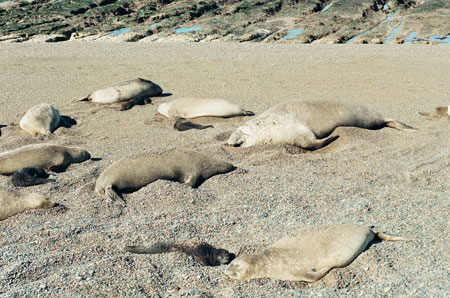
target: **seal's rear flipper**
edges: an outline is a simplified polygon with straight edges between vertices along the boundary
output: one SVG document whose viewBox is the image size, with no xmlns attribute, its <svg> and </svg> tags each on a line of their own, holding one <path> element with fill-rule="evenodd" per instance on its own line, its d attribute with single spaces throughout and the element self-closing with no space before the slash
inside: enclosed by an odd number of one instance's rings
<svg viewBox="0 0 450 298">
<path fill-rule="evenodd" d="M 253 116 L 256 114 L 254 112 L 250 111 L 245 111 L 245 115 L 248 116 Z"/>
<path fill-rule="evenodd" d="M 120 195 L 115 192 L 111 186 L 109 186 L 105 188 L 105 196 L 110 199 L 114 201 L 121 201 L 126 204 L 126 202 Z"/>
<path fill-rule="evenodd" d="M 73 100 L 72 103 L 74 103 L 84 101 L 89 101 L 90 95 L 92 94 L 88 94 L 87 96 L 80 99 Z"/>
<path fill-rule="evenodd" d="M 392 128 L 399 130 L 410 131 L 416 131 L 418 130 L 412 127 L 397 121 L 393 120 L 386 120 L 386 126 Z"/>
<path fill-rule="evenodd" d="M 407 241 L 408 239 L 401 237 L 389 235 L 381 232 L 375 231 L 372 232 L 379 238 L 383 240 L 390 241 Z"/>
</svg>

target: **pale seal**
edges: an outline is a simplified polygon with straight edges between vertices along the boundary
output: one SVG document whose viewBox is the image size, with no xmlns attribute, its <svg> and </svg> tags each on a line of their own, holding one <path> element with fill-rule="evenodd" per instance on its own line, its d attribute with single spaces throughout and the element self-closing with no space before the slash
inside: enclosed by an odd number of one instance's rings
<svg viewBox="0 0 450 298">
<path fill-rule="evenodd" d="M 113 200 L 117 200 L 126 201 L 116 192 L 135 191 L 155 181 L 160 179 L 176 181 L 187 184 L 192 187 L 197 187 L 206 180 L 215 175 L 229 172 L 235 169 L 233 165 L 227 162 L 213 158 L 194 152 L 169 152 L 161 154 L 153 154 L 149 156 L 134 157 L 122 159 L 114 163 L 101 173 L 96 182 L 95 189 L 97 193 Z"/>
<path fill-rule="evenodd" d="M 25 193 L 14 191 L 8 191 L 0 190 L 0 221 L 8 218 L 24 211 L 34 209 L 45 209 L 52 208 L 55 204 L 55 203 L 47 199 L 42 195 L 34 193 Z"/>
<path fill-rule="evenodd" d="M 437 118 L 448 117 L 446 118 L 450 119 L 450 105 L 447 107 L 437 107 L 435 110 L 435 114 L 428 113 L 424 112 L 418 112 L 419 115 L 429 117 Z"/>
<path fill-rule="evenodd" d="M 401 130 L 415 131 L 415 129 L 399 122 L 385 118 L 378 113 L 363 106 L 326 101 L 309 101 L 295 100 L 278 104 L 260 115 L 246 122 L 244 126 L 240 126 L 236 130 L 229 138 L 227 142 L 228 145 L 245 147 L 261 144 L 281 144 L 294 145 L 309 150 L 315 150 L 323 147 L 335 140 L 338 136 L 329 136 L 337 126 L 351 126 L 369 129 L 380 129 L 384 127 L 389 127 Z"/>
<path fill-rule="evenodd" d="M 125 251 L 138 254 L 158 254 L 172 252 L 181 252 L 193 257 L 196 261 L 205 266 L 216 266 L 228 264 L 235 258 L 235 255 L 224 249 L 218 249 L 207 243 L 203 242 L 199 243 L 188 241 L 172 241 L 170 242 L 159 242 L 149 247 L 141 246 L 126 246 Z"/>
<path fill-rule="evenodd" d="M 36 136 L 40 134 L 47 136 L 53 134 L 53 131 L 59 126 L 60 122 L 63 122 L 58 110 L 52 106 L 46 103 L 42 103 L 31 107 L 22 118 L 20 122 L 20 127 L 24 130 L 33 136 Z"/>
<path fill-rule="evenodd" d="M 139 78 L 133 80 L 122 82 L 112 86 L 103 89 L 97 90 L 85 97 L 84 97 L 73 102 L 84 101 L 90 101 L 94 103 L 109 104 L 123 102 L 128 102 L 123 104 L 121 110 L 126 110 L 137 104 L 151 103 L 149 97 L 158 96 L 162 94 L 162 88 L 158 85 L 146 79 Z"/>
<path fill-rule="evenodd" d="M 48 144 L 36 144 L 32 145 L 29 145 L 6 152 L 0 153 L 0 174 L 5 175 L 10 175 L 19 170 L 25 167 L 39 167 L 57 172 L 63 172 L 71 163 L 80 163 L 90 158 L 90 153 L 81 148 L 74 147 L 70 147 Z"/>
<path fill-rule="evenodd" d="M 159 113 L 171 119 L 185 118 L 186 119 L 209 116 L 216 117 L 250 116 L 254 116 L 253 112 L 244 110 L 241 106 L 223 99 L 199 98 L 190 97 L 186 98 L 180 98 L 170 102 L 160 104 L 158 108 Z"/>
<path fill-rule="evenodd" d="M 294 237 L 285 237 L 274 243 L 260 253 L 240 256 L 233 260 L 226 269 L 225 273 L 228 277 L 241 281 L 254 278 L 269 278 L 282 280 L 315 282 L 326 274 L 334 267 L 344 267 L 353 261 L 367 246 L 376 237 L 385 240 L 397 241 L 406 239 L 400 237 L 396 237 L 373 231 L 369 228 L 354 222 L 319 228 L 315 231 L 307 232 Z"/>
</svg>

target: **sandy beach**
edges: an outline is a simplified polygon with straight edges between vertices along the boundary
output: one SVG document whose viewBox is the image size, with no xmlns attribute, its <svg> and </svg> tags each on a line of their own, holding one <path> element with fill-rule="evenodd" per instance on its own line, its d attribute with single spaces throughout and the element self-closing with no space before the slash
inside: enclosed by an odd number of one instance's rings
<svg viewBox="0 0 450 298">
<path fill-rule="evenodd" d="M 40 192 L 61 205 L 53 209 L 28 211 L 0 222 L 0 297 L 331 297 L 335 296 L 444 297 L 450 292 L 449 273 L 450 121 L 444 118 L 431 119 L 417 115 L 418 111 L 433 112 L 436 107 L 450 105 L 450 52 L 447 46 L 320 45 L 211 43 L 138 43 L 65 42 L 54 44 L 36 43 L 0 44 L 0 128 L 0 153 L 29 144 L 46 143 L 84 147 L 94 159 L 70 167 L 55 177 L 56 182 L 20 189 L 25 192 Z M 346 267 L 334 269 L 315 284 L 259 279 L 242 282 L 229 280 L 223 273 L 225 266 L 203 267 L 184 254 L 136 255 L 122 251 L 125 245 L 148 245 L 157 241 L 180 240 L 204 241 L 237 254 L 256 252 L 284 236 L 292 235 L 309 227 L 334 222 L 357 222 L 411 240 L 402 242 L 381 242 L 373 244 Z M 309 152 L 290 146 L 271 145 L 240 148 L 224 146 L 228 136 L 250 117 L 194 119 L 197 124 L 212 124 L 214 128 L 181 132 L 173 130 L 173 122 L 156 113 L 160 103 L 187 96 L 221 98 L 235 102 L 258 115 L 275 104 L 290 99 L 332 100 L 365 105 L 390 118 L 417 128 L 415 133 L 385 128 L 380 130 L 340 127 L 333 134 L 341 137 L 321 150 Z M 238 169 L 228 174 L 213 176 L 196 190 L 179 183 L 160 180 L 126 196 L 127 206 L 104 199 L 94 192 L 95 180 L 104 169 L 120 158 L 158 152 L 189 149 L 233 163 Z M 152 98 L 153 103 L 122 112 L 115 106 L 101 106 L 86 102 L 71 103 L 95 90 L 138 77 L 149 79 L 160 85 L 168 96 Z M 76 120 L 78 124 L 70 128 L 57 128 L 55 136 L 32 138 L 17 125 L 28 108 L 43 102 L 52 104 L 60 113 Z M 0 189 L 14 190 L 9 177 L 0 175 Z"/>
</svg>

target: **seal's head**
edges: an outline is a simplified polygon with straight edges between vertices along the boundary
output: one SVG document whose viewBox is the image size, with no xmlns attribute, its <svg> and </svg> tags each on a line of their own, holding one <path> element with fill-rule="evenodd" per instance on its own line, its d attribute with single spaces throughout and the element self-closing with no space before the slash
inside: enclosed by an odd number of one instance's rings
<svg viewBox="0 0 450 298">
<path fill-rule="evenodd" d="M 259 259 L 257 255 L 244 255 L 235 259 L 229 264 L 224 273 L 230 278 L 241 281 L 252 278 L 256 277 L 255 272 L 256 265 Z"/>
<path fill-rule="evenodd" d="M 72 158 L 74 162 L 82 162 L 90 158 L 91 156 L 89 152 L 81 148 L 73 147 L 69 147 L 69 152 L 68 152 Z"/>
<path fill-rule="evenodd" d="M 227 144 L 231 146 L 238 147 L 248 145 L 247 143 L 249 138 L 251 134 L 251 129 L 247 126 L 242 126 L 237 128 L 235 132 L 230 136 L 227 142 Z"/>
</svg>

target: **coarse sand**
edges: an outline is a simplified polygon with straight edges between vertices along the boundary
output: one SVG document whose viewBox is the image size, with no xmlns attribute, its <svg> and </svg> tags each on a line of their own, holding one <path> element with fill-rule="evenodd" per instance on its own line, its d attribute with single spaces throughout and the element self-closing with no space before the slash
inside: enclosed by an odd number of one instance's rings
<svg viewBox="0 0 450 298">
<path fill-rule="evenodd" d="M 436 107 L 450 104 L 450 50 L 445 46 L 324 45 L 209 43 L 141 43 L 66 42 L 54 44 L 38 43 L 0 44 L 0 152 L 35 143 L 48 143 L 84 147 L 94 158 L 72 166 L 55 177 L 56 182 L 25 188 L 21 191 L 41 193 L 61 205 L 53 209 L 28 211 L 0 222 L 0 297 L 325 297 L 335 296 L 444 297 L 450 292 L 449 279 L 450 121 L 445 118 L 428 118 L 417 115 L 417 111 L 432 112 Z M 270 145 L 242 148 L 225 146 L 228 135 L 250 117 L 193 119 L 200 124 L 212 124 L 214 128 L 181 132 L 173 129 L 173 121 L 156 114 L 158 104 L 178 98 L 191 96 L 228 99 L 259 115 L 276 103 L 290 99 L 333 100 L 365 105 L 391 118 L 417 128 L 417 132 L 405 132 L 387 128 L 376 130 L 342 127 L 333 132 L 341 137 L 325 148 L 310 153 L 291 146 Z M 319 225 L 335 222 L 356 222 L 412 240 L 374 243 L 345 268 L 335 268 L 315 284 L 258 279 L 243 282 L 229 280 L 223 273 L 225 266 L 203 267 L 184 254 L 136 255 L 123 251 L 125 245 L 148 245 L 157 241 L 182 240 L 204 241 L 237 254 L 256 252 L 284 236 Z M 231 162 L 239 168 L 235 171 L 210 178 L 196 190 L 176 182 L 158 181 L 126 196 L 127 205 L 109 201 L 94 192 L 95 181 L 103 169 L 121 158 L 176 149 L 189 149 Z M 154 81 L 162 87 L 166 96 L 152 98 L 153 104 L 142 105 L 123 112 L 114 106 L 96 105 L 88 102 L 70 103 L 95 90 L 138 77 Z M 18 123 L 28 108 L 44 101 L 78 122 L 70 128 L 57 128 L 54 136 L 33 138 L 19 128 Z M 0 175 L 0 188 L 14 190 L 9 177 Z"/>
</svg>

